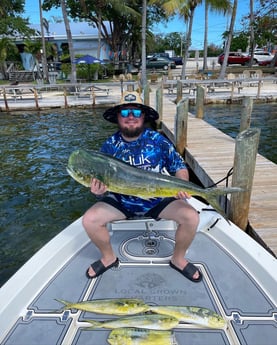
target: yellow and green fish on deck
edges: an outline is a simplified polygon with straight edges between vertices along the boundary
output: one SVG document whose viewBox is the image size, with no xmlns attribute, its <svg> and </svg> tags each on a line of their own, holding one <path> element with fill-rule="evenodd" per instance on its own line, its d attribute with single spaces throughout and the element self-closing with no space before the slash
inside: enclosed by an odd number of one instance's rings
<svg viewBox="0 0 277 345">
<path fill-rule="evenodd" d="M 65 305 L 61 310 L 70 309 L 74 309 L 101 314 L 121 316 L 138 316 L 137 320 L 133 318 L 116 319 L 110 321 L 118 321 L 119 325 L 111 323 L 109 327 L 109 319 L 108 323 L 91 320 L 86 321 L 92 324 L 90 328 L 101 327 L 114 328 L 123 327 L 139 327 L 133 322 L 135 321 L 141 322 L 145 329 L 148 323 L 152 329 L 156 329 L 154 324 L 159 321 L 163 322 L 165 327 L 167 327 L 166 322 L 172 322 L 175 326 L 175 323 L 183 322 L 197 325 L 202 327 L 213 328 L 224 328 L 226 324 L 225 320 L 217 313 L 207 308 L 203 308 L 195 306 L 169 306 L 165 305 L 153 306 L 146 304 L 142 299 L 122 298 L 117 298 L 113 299 L 100 299 L 77 302 L 70 302 L 59 299 L 55 299 Z M 151 314 L 142 314 L 147 312 L 151 312 Z"/>
<path fill-rule="evenodd" d="M 154 345 L 152 344 L 159 345 L 171 345 L 175 344 L 174 339 L 173 333 L 170 331 L 165 331 L 153 330 L 133 328 L 118 328 L 111 331 L 109 336 L 107 340 L 110 345 Z"/>
<path fill-rule="evenodd" d="M 224 328 L 226 324 L 225 320 L 219 315 L 213 311 L 207 308 L 196 307 L 192 306 L 151 306 L 150 309 L 152 312 L 165 315 L 172 316 L 178 319 L 179 322 L 184 322 L 204 327 L 211 328 Z"/>
<path fill-rule="evenodd" d="M 138 299 L 119 298 L 117 299 L 100 299 L 77 302 L 75 303 L 59 299 L 55 299 L 60 303 L 64 304 L 63 310 L 68 309 L 76 309 L 80 310 L 94 313 L 98 313 L 110 315 L 117 315 L 119 316 L 124 315 L 128 315 L 137 314 L 148 311 L 150 308 L 150 306 L 146 304 L 142 300 Z"/>
<path fill-rule="evenodd" d="M 87 320 L 83 320 L 91 325 L 85 330 L 90 330 L 98 328 L 116 329 L 117 328 L 132 327 L 144 329 L 157 330 L 169 330 L 176 327 L 179 323 L 178 319 L 167 315 L 151 314 L 146 314 L 142 315 L 132 315 L 115 319 L 107 320 L 103 321 Z"/>
</svg>

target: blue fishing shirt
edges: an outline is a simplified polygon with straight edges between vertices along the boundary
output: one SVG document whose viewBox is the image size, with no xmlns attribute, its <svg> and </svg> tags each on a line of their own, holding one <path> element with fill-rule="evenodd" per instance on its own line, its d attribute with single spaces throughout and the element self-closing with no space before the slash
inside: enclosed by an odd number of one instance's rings
<svg viewBox="0 0 277 345">
<path fill-rule="evenodd" d="M 174 145 L 169 140 L 159 133 L 148 128 L 145 128 L 144 131 L 137 140 L 129 142 L 124 140 L 119 131 L 107 139 L 100 151 L 123 161 L 135 167 L 160 173 L 174 175 L 178 170 L 187 168 L 186 164 L 181 156 L 175 149 Z M 158 204 L 163 199 L 159 198 L 152 198 L 148 200 L 142 199 L 137 197 L 114 193 L 109 193 L 112 195 L 130 212 L 138 214 L 143 214 Z"/>
</svg>

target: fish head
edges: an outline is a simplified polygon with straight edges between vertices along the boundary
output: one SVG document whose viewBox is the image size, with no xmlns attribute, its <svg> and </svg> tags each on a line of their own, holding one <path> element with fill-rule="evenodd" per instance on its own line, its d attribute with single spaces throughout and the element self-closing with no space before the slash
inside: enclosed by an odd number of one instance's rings
<svg viewBox="0 0 277 345">
<path fill-rule="evenodd" d="M 71 154 L 69 158 L 67 167 L 67 171 L 71 177 L 81 184 L 87 187 L 91 186 L 91 180 L 95 177 L 95 173 L 93 167 L 93 165 L 89 164 L 88 165 L 87 154 L 85 151 L 80 150 L 76 150 Z"/>
<path fill-rule="evenodd" d="M 86 187 L 88 187 L 92 184 L 91 183 L 92 178 L 90 174 L 85 174 L 79 170 L 77 169 L 73 169 L 73 168 L 69 166 L 68 165 L 66 169 L 68 173 L 74 180 L 75 180 Z"/>
<path fill-rule="evenodd" d="M 219 328 L 221 329 L 225 327 L 226 325 L 226 321 L 219 315 L 214 314 L 214 315 L 209 318 L 208 323 L 209 327 L 214 328 Z"/>
</svg>

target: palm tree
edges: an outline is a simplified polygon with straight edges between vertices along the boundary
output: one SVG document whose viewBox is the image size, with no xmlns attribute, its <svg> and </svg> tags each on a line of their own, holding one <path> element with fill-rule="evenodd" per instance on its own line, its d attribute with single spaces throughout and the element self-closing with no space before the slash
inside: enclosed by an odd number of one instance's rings
<svg viewBox="0 0 277 345">
<path fill-rule="evenodd" d="M 65 26 L 68 43 L 69 52 L 70 56 L 71 66 L 71 71 L 70 82 L 72 83 L 76 83 L 77 79 L 76 72 L 76 65 L 74 62 L 75 57 L 73 45 L 72 35 L 66 9 L 66 4 L 65 0 L 60 0 L 61 7 L 62 11 L 63 18 Z"/>
<path fill-rule="evenodd" d="M 146 27 L 147 7 L 147 0 L 143 0 L 142 5 L 142 37 L 142 44 L 141 59 L 142 63 L 141 68 L 141 84 L 143 91 L 146 86 L 147 82 L 146 69 Z"/>
<path fill-rule="evenodd" d="M 255 43 L 254 26 L 254 0 L 250 0 L 250 47 L 251 55 L 250 66 L 252 66 L 254 61 L 254 53 Z"/>
<path fill-rule="evenodd" d="M 203 73 L 207 68 L 207 63 L 208 43 L 208 14 L 209 10 L 216 12 L 222 13 L 224 14 L 230 12 L 231 8 L 231 2 L 228 0 L 206 0 L 205 3 L 205 21 L 204 42 L 204 54 L 203 65 Z"/>
<path fill-rule="evenodd" d="M 224 79 L 226 71 L 227 64 L 229 52 L 230 50 L 231 42 L 233 34 L 235 21 L 236 17 L 237 10 L 237 6 L 238 0 L 234 0 L 232 10 L 232 14 L 229 28 L 227 38 L 224 49 L 224 58 L 219 75 L 219 79 Z"/>
<path fill-rule="evenodd" d="M 184 46 L 184 54 L 183 59 L 182 74 L 181 79 L 185 79 L 186 64 L 187 62 L 189 48 L 191 44 L 192 26 L 193 25 L 194 13 L 197 6 L 202 3 L 202 0 L 166 0 L 166 2 L 162 2 L 162 5 L 161 5 L 165 11 L 169 16 L 178 13 L 184 20 L 186 23 L 188 20 L 188 29 L 186 38 Z M 151 3 L 157 3 L 155 4 L 161 3 L 161 0 L 151 0 Z"/>
<path fill-rule="evenodd" d="M 42 52 L 41 56 L 42 60 L 43 76 L 43 79 L 47 81 L 48 83 L 48 74 L 47 57 L 46 48 L 44 32 L 44 23 L 42 11 L 42 4 L 41 0 L 39 0 L 39 4 L 40 22 L 41 32 L 42 48 Z"/>
</svg>

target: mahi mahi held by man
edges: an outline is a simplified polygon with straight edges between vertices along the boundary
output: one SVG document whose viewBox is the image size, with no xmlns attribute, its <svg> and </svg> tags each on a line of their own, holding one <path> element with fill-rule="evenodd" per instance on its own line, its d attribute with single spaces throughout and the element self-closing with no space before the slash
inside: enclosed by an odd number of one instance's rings
<svg viewBox="0 0 277 345">
<path fill-rule="evenodd" d="M 156 197 L 169 197 L 176 196 L 179 191 L 183 191 L 188 193 L 193 196 L 199 196 L 203 198 L 219 213 L 224 217 L 224 213 L 218 203 L 217 198 L 218 196 L 242 191 L 242 189 L 237 187 L 221 188 L 202 188 L 188 181 L 182 180 L 173 176 L 163 175 L 158 173 L 137 168 L 108 155 L 95 151 L 91 151 L 91 154 L 81 149 L 73 152 L 70 156 L 68 162 L 67 170 L 71 177 L 84 186 L 90 187 L 92 178 L 96 178 L 102 182 L 107 186 L 108 191 L 122 194 L 136 196 L 144 199 L 148 199 Z"/>
</svg>

